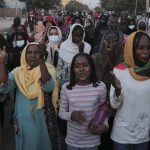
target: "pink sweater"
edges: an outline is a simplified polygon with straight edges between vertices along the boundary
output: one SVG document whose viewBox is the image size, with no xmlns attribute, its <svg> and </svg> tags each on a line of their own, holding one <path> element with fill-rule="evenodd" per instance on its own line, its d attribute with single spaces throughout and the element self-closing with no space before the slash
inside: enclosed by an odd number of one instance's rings
<svg viewBox="0 0 150 150">
<path fill-rule="evenodd" d="M 100 145 L 100 136 L 98 135 L 93 135 L 88 128 L 88 125 L 90 121 L 95 115 L 98 109 L 99 105 L 101 105 L 106 99 L 106 88 L 105 84 L 101 82 L 97 87 L 93 87 L 93 84 L 91 84 L 84 86 L 75 85 L 72 90 L 67 89 L 66 86 L 69 83 L 64 84 L 61 91 L 60 109 L 59 114 L 60 118 L 67 120 L 67 130 L 66 143 L 71 146 L 78 147 L 92 147 Z M 83 115 L 84 115 L 87 121 L 87 122 L 81 125 L 80 125 L 75 122 L 71 121 L 70 116 L 71 118 L 71 113 L 75 111 L 83 111 Z"/>
</svg>

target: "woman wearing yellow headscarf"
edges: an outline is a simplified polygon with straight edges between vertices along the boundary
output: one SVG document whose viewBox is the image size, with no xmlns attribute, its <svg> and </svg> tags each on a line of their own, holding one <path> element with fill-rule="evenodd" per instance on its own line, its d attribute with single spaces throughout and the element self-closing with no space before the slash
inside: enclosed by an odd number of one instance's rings
<svg viewBox="0 0 150 150">
<path fill-rule="evenodd" d="M 57 126 L 55 117 L 55 113 L 57 105 L 58 93 L 58 85 L 56 80 L 56 76 L 55 69 L 52 65 L 45 64 L 43 57 L 43 51 L 41 51 L 39 43 L 31 43 L 25 47 L 21 55 L 21 66 L 15 69 L 10 73 L 8 77 L 7 77 L 4 65 L 5 63 L 6 55 L 5 51 L 0 50 L 0 73 L 1 71 L 0 80 L 1 85 L 0 88 L 0 92 L 6 93 L 12 89 L 16 87 L 16 98 L 14 115 L 13 119 L 15 127 L 16 137 L 16 150 L 53 150 L 58 149 L 58 144 L 56 140 L 57 132 L 54 134 L 55 130 L 57 130 Z M 43 108 L 48 108 L 47 104 L 51 109 L 48 110 L 54 115 L 48 116 L 49 112 Z M 51 120 L 51 127 L 47 127 L 46 123 L 50 123 Z M 54 131 L 48 134 L 53 127 Z M 52 118 L 46 118 L 50 116 Z"/>
<path fill-rule="evenodd" d="M 130 35 L 127 39 L 124 50 L 124 56 L 125 62 L 127 66 L 124 70 L 114 69 L 114 73 L 111 77 L 111 81 L 112 85 L 110 93 L 110 97 L 111 106 L 117 110 L 115 118 L 111 135 L 111 139 L 113 140 L 114 146 L 114 150 L 131 150 L 129 149 L 138 150 L 149 150 L 150 132 L 150 38 L 145 32 L 139 31 L 140 32 L 135 32 Z"/>
</svg>

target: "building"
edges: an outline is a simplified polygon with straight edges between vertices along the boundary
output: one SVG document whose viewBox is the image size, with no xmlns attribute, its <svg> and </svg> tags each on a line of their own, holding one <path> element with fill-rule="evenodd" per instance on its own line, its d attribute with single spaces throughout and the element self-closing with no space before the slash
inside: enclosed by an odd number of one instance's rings
<svg viewBox="0 0 150 150">
<path fill-rule="evenodd" d="M 21 2 L 17 0 L 4 0 L 5 3 L 7 8 L 19 8 L 23 9 L 27 7 L 26 6 L 25 2 Z"/>
</svg>

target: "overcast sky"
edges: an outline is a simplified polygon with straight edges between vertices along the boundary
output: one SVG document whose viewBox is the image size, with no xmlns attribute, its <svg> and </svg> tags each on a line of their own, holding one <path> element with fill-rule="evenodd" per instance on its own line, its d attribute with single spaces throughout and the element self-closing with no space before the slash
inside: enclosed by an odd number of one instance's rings
<svg viewBox="0 0 150 150">
<path fill-rule="evenodd" d="M 81 2 L 88 5 L 90 9 L 92 9 L 96 7 L 97 5 L 98 7 L 99 0 L 80 0 Z"/>
</svg>

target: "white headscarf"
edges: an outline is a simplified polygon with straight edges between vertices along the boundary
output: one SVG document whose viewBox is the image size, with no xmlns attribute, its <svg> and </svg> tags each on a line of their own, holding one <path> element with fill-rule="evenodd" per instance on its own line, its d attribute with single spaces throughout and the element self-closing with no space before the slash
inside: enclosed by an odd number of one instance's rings
<svg viewBox="0 0 150 150">
<path fill-rule="evenodd" d="M 62 43 L 60 47 L 59 53 L 59 57 L 61 58 L 66 62 L 71 63 L 74 56 L 78 53 L 79 53 L 79 49 L 77 45 L 78 44 L 73 43 L 72 38 L 72 33 L 75 27 L 77 26 L 81 26 L 83 29 L 84 32 L 84 29 L 82 25 L 78 24 L 73 24 L 70 29 L 70 32 L 67 40 Z M 91 47 L 88 43 L 84 42 L 85 32 L 84 33 L 83 38 L 82 40 L 84 44 L 84 53 L 85 53 L 89 54 L 91 49 Z"/>
<path fill-rule="evenodd" d="M 62 37 L 62 33 L 60 29 L 61 28 L 59 28 L 56 26 L 51 26 L 47 31 L 47 35 L 49 38 L 49 33 L 52 28 L 53 28 L 57 29 L 59 38 L 59 43 L 61 41 Z"/>
<path fill-rule="evenodd" d="M 52 28 L 53 28 L 57 29 L 59 38 L 59 41 L 55 43 L 49 41 L 48 45 L 47 43 L 47 48 L 46 49 L 48 53 L 48 55 L 46 61 L 47 63 L 52 64 L 53 64 L 53 58 L 55 50 L 58 50 L 58 45 L 59 43 L 62 39 L 62 33 L 60 29 L 56 26 L 52 26 L 48 29 L 47 34 L 48 38 L 49 37 L 49 33 Z M 51 58 L 51 54 L 52 52 L 52 56 Z"/>
<path fill-rule="evenodd" d="M 147 24 L 145 20 L 139 20 L 137 24 L 137 30 L 139 30 L 139 26 L 141 22 L 145 23 L 146 27 L 147 30 Z"/>
</svg>

